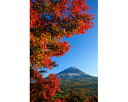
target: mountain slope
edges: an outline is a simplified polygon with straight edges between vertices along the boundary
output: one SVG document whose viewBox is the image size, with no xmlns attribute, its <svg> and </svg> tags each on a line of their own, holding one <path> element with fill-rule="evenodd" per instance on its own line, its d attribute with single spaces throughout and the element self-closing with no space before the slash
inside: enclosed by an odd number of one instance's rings
<svg viewBox="0 0 128 102">
<path fill-rule="evenodd" d="M 83 79 L 87 78 L 91 78 L 93 79 L 97 78 L 83 72 L 77 68 L 75 67 L 70 67 L 68 68 L 57 74 L 56 73 L 56 77 L 60 77 L 62 81 L 63 80 L 66 80 L 73 79 L 71 80 L 78 79 L 80 78 L 81 79 L 85 78 Z"/>
<path fill-rule="evenodd" d="M 56 97 L 59 98 L 63 97 L 64 96 L 68 95 L 69 90 L 74 90 L 76 92 L 85 91 L 85 96 L 91 97 L 92 96 L 97 96 L 98 94 L 98 78 L 85 73 L 78 69 L 79 68 L 74 67 L 70 67 L 66 69 L 57 74 L 56 73 L 56 77 L 60 77 L 61 79 L 61 92 L 57 93 Z"/>
</svg>

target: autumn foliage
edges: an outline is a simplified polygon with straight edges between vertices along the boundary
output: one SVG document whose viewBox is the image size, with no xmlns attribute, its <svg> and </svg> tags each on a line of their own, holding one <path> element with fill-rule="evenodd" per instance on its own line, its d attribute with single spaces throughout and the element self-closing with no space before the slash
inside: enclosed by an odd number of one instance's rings
<svg viewBox="0 0 128 102">
<path fill-rule="evenodd" d="M 64 55 L 65 53 L 69 51 L 70 47 L 70 46 L 67 41 L 62 41 L 61 39 L 65 37 L 72 37 L 72 35 L 85 34 L 87 30 L 93 27 L 93 22 L 92 24 L 93 15 L 88 14 L 88 10 L 91 8 L 86 4 L 86 0 L 31 0 L 30 3 L 30 101 L 33 102 L 62 102 L 62 100 L 58 99 L 54 100 L 52 99 L 57 91 L 60 91 L 60 83 L 59 78 L 56 78 L 53 73 L 47 77 L 43 77 L 44 68 L 47 68 L 51 70 L 52 68 L 58 66 L 55 62 L 53 62 L 51 58 L 55 56 L 59 57 Z"/>
</svg>

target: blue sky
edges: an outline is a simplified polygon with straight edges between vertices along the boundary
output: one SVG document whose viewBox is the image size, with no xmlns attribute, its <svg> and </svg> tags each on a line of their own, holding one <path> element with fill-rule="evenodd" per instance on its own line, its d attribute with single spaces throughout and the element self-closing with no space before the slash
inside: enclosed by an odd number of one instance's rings
<svg viewBox="0 0 128 102">
<path fill-rule="evenodd" d="M 90 29 L 85 33 L 87 34 L 74 35 L 73 37 L 69 38 L 64 38 L 64 41 L 68 41 L 71 46 L 70 50 L 65 55 L 60 57 L 61 58 L 55 57 L 53 57 L 53 61 L 57 61 L 56 62 L 59 66 L 54 68 L 51 70 L 46 70 L 49 72 L 44 75 L 46 76 L 51 73 L 57 73 L 61 71 L 70 67 L 70 66 L 74 66 L 78 68 L 84 72 L 91 75 L 96 76 L 98 76 L 98 13 L 98 4 L 97 0 L 87 0 L 87 4 L 90 5 L 91 9 L 92 8 L 94 9 L 89 11 L 92 15 L 92 13 L 96 15 L 95 20 L 93 20 L 94 24 L 94 28 Z"/>
</svg>

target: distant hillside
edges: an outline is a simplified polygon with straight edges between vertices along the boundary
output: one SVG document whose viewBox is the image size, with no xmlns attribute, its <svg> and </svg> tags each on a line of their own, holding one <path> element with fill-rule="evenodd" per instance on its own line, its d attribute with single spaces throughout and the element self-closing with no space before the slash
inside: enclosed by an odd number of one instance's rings
<svg viewBox="0 0 128 102">
<path fill-rule="evenodd" d="M 83 90 L 85 91 L 85 95 L 88 96 L 97 96 L 98 94 L 98 78 L 85 73 L 78 69 L 79 68 L 74 67 L 70 67 L 66 69 L 57 74 L 56 73 L 56 77 L 60 77 L 61 79 L 61 89 L 62 91 L 57 94 L 56 97 L 62 97 L 67 95 L 69 91 L 69 90 L 73 90 L 77 92 L 81 92 L 79 91 Z"/>
<path fill-rule="evenodd" d="M 70 67 L 66 69 L 57 74 L 56 73 L 56 77 L 60 77 L 62 81 L 63 80 L 70 80 L 68 79 L 72 80 L 76 79 L 76 80 L 80 78 L 81 79 L 85 78 L 83 79 L 87 78 L 85 79 L 89 78 L 87 79 L 98 79 L 95 77 L 90 75 L 83 72 L 77 68 L 75 67 Z"/>
</svg>

